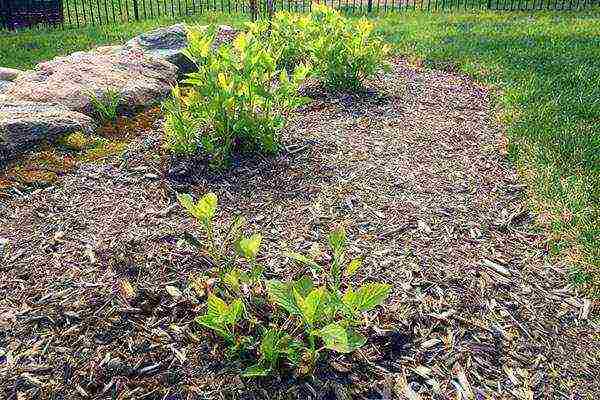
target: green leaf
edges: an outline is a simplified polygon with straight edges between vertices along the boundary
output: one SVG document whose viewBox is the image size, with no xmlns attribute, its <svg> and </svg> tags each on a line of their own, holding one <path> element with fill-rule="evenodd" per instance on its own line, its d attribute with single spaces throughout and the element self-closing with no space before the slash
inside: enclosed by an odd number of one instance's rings
<svg viewBox="0 0 600 400">
<path fill-rule="evenodd" d="M 293 315 L 301 315 L 301 312 L 298 307 L 293 296 L 291 289 L 289 284 L 281 281 L 275 280 L 271 280 L 266 283 L 267 290 L 273 302 L 284 309 L 289 313 Z"/>
<path fill-rule="evenodd" d="M 234 291 L 239 291 L 240 285 L 241 272 L 239 269 L 235 268 L 234 269 L 226 273 L 223 278 L 223 283 L 227 286 Z"/>
<path fill-rule="evenodd" d="M 304 275 L 299 279 L 293 282 L 293 288 L 297 290 L 303 297 L 305 297 L 313 290 L 314 286 L 313 282 L 312 281 L 308 276 Z"/>
<path fill-rule="evenodd" d="M 219 318 L 223 318 L 228 315 L 229 311 L 229 306 L 222 299 L 212 294 L 208 296 L 207 307 L 207 315 L 213 317 Z"/>
<path fill-rule="evenodd" d="M 196 205 L 195 208 L 196 213 L 200 216 L 200 218 L 208 221 L 212 219 L 216 211 L 217 205 L 218 199 L 217 201 L 217 196 L 213 193 L 208 193 L 201 198 Z"/>
<path fill-rule="evenodd" d="M 198 324 L 213 331 L 225 339 L 229 341 L 233 341 L 233 336 L 229 333 L 224 325 L 220 323 L 218 317 L 206 314 L 208 315 L 199 316 L 195 320 Z"/>
<path fill-rule="evenodd" d="M 177 197 L 180 204 L 194 217 L 206 224 L 211 221 L 216 211 L 217 203 L 217 199 L 216 195 L 212 193 L 209 193 L 204 196 L 194 205 L 193 198 L 188 194 L 179 194 Z"/>
<path fill-rule="evenodd" d="M 346 270 L 346 275 L 349 277 L 353 275 L 361 266 L 363 262 L 363 258 L 356 258 L 354 259 L 348 263 Z"/>
<path fill-rule="evenodd" d="M 294 292 L 296 301 L 302 313 L 303 318 L 309 326 L 313 326 L 316 321 L 318 321 L 322 313 L 327 297 L 327 291 L 323 288 L 318 288 L 311 291 L 307 297 L 303 299 L 296 289 Z"/>
<path fill-rule="evenodd" d="M 342 353 L 350 353 L 361 347 L 366 343 L 366 339 L 359 334 L 351 330 L 347 329 L 336 323 L 332 323 L 323 328 L 316 333 L 320 336 L 323 341 L 326 348 Z"/>
<path fill-rule="evenodd" d="M 241 318 L 243 314 L 244 310 L 244 302 L 240 299 L 235 299 L 229 307 L 229 311 L 226 317 L 226 323 L 230 325 L 236 324 Z"/>
<path fill-rule="evenodd" d="M 179 194 L 178 193 L 177 198 L 181 206 L 185 208 L 189 213 L 193 215 L 195 206 L 192 196 L 188 194 Z"/>
<path fill-rule="evenodd" d="M 285 252 L 284 254 L 285 256 L 305 265 L 318 272 L 322 271 L 322 267 L 319 265 L 313 260 L 299 253 L 293 252 Z"/>
<path fill-rule="evenodd" d="M 339 228 L 331 232 L 328 237 L 328 240 L 331 248 L 335 254 L 340 254 L 344 250 L 346 243 L 346 233 L 344 227 L 340 226 Z"/>
<path fill-rule="evenodd" d="M 252 235 L 248 238 L 243 238 L 238 241 L 238 250 L 241 256 L 249 260 L 255 260 L 261 245 L 262 239 L 262 235 L 257 233 Z"/>
<path fill-rule="evenodd" d="M 241 375 L 244 377 L 263 377 L 267 376 L 271 373 L 271 369 L 265 366 L 260 363 L 251 366 L 247 368 L 243 371 Z"/>
<path fill-rule="evenodd" d="M 265 359 L 270 365 L 277 361 L 278 355 L 278 344 L 281 334 L 277 329 L 267 329 L 264 333 L 261 340 L 260 349 L 260 353 L 261 357 Z"/>
<path fill-rule="evenodd" d="M 367 311 L 379 305 L 386 299 L 389 294 L 391 290 L 391 286 L 387 284 L 379 283 L 367 283 L 362 286 L 358 289 L 356 293 L 356 297 L 355 301 L 358 306 L 357 308 L 361 311 Z"/>
<path fill-rule="evenodd" d="M 286 70 L 284 69 L 282 70 L 281 70 L 279 78 L 281 84 L 284 84 L 289 82 L 289 77 Z"/>
<path fill-rule="evenodd" d="M 353 312 L 357 312 L 360 307 L 360 302 L 358 298 L 357 293 L 355 292 L 350 288 L 343 294 L 342 299 L 343 304 L 350 308 Z"/>
</svg>

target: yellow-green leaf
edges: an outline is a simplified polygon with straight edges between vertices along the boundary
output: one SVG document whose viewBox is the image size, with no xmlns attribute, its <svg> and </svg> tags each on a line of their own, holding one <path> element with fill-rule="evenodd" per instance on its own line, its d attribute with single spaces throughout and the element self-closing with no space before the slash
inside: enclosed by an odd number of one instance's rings
<svg viewBox="0 0 600 400">
<path fill-rule="evenodd" d="M 262 240 L 262 235 L 256 233 L 247 238 L 242 238 L 238 243 L 238 248 L 240 255 L 247 259 L 251 260 L 255 259 L 259 251 Z"/>
<path fill-rule="evenodd" d="M 346 274 L 347 276 L 351 276 L 361 267 L 363 260 L 362 258 L 356 258 L 349 262 L 346 269 Z"/>
<path fill-rule="evenodd" d="M 391 286 L 387 284 L 379 283 L 367 283 L 362 286 L 357 290 L 356 294 L 358 307 L 360 311 L 367 311 L 379 305 L 386 299 L 389 294 L 391 290 Z"/>
<path fill-rule="evenodd" d="M 363 346 L 366 342 L 366 338 L 351 330 L 347 329 L 336 323 L 332 323 L 319 330 L 317 333 L 323 341 L 326 348 L 342 353 L 349 353 Z"/>
<path fill-rule="evenodd" d="M 207 305 L 207 315 L 218 318 L 222 318 L 226 316 L 229 312 L 229 306 L 225 302 L 225 301 L 216 296 L 211 294 L 208 298 Z"/>
<path fill-rule="evenodd" d="M 316 271 L 321 271 L 323 268 L 319 265 L 313 260 L 299 253 L 293 252 L 285 252 L 284 255 L 298 262 L 308 266 L 312 269 Z"/>
</svg>

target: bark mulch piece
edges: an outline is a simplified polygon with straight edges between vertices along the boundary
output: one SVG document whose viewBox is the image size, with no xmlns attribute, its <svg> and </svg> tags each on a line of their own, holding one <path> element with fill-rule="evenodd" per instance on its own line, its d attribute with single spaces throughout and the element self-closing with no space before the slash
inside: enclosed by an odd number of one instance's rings
<svg viewBox="0 0 600 400">
<path fill-rule="evenodd" d="M 133 139 L 126 152 L 104 164 L 82 163 L 46 189 L 0 195 L 0 329 L 0 397 L 9 399 L 110 398 L 120 399 L 293 398 L 446 399 L 455 398 L 530 399 L 593 398 L 599 393 L 600 343 L 596 304 L 577 297 L 565 287 L 565 268 L 545 261 L 544 237 L 534 233 L 517 176 L 496 147 L 501 130 L 492 122 L 488 91 L 465 78 L 446 72 L 415 70 L 399 59 L 392 72 L 372 81 L 366 94 L 352 95 L 308 89 L 315 101 L 296 114 L 285 134 L 286 149 L 278 158 L 240 158 L 229 172 L 219 175 L 207 173 L 199 163 L 181 161 L 166 166 L 156 155 L 160 144 L 160 123 L 148 127 L 147 133 Z M 204 307 L 189 286 L 193 277 L 207 268 L 205 261 L 180 239 L 185 231 L 196 232 L 195 224 L 174 202 L 175 191 L 190 192 L 197 196 L 213 190 L 220 199 L 219 223 L 226 224 L 239 212 L 267 237 L 262 257 L 270 274 L 285 277 L 299 269 L 281 256 L 282 249 L 306 250 L 316 242 L 324 245 L 326 232 L 342 222 L 350 235 L 352 255 L 365 254 L 367 267 L 358 279 L 378 279 L 395 285 L 391 300 L 373 316 L 370 340 L 365 348 L 348 357 L 332 355 L 319 365 L 314 379 L 301 379 L 284 370 L 275 379 L 242 381 L 238 376 L 240 365 L 223 357 L 217 342 L 192 322 Z"/>
</svg>

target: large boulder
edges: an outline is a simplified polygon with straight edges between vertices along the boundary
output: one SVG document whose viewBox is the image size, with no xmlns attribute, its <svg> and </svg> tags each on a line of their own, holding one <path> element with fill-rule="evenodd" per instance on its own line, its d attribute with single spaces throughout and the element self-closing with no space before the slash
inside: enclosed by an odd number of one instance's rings
<svg viewBox="0 0 600 400">
<path fill-rule="evenodd" d="M 195 70 L 195 65 L 183 53 L 188 44 L 187 31 L 187 26 L 184 24 L 176 24 L 174 25 L 160 28 L 147 32 L 135 37 L 126 43 L 125 48 L 130 49 L 138 49 L 151 56 L 159 58 L 174 64 L 179 68 L 179 73 L 184 74 Z M 232 27 L 225 25 L 219 25 L 217 28 L 214 47 L 230 42 L 236 37 L 236 31 Z"/>
<path fill-rule="evenodd" d="M 76 131 L 82 131 L 90 134 L 95 128 L 94 121 L 88 116 L 68 109 L 62 106 L 34 102 L 20 101 L 0 100 L 0 164 L 22 152 L 31 148 L 43 141 L 51 142 L 65 134 Z"/>
<path fill-rule="evenodd" d="M 121 97 L 121 104 L 131 108 L 143 107 L 159 102 L 169 94 L 172 86 L 176 83 L 177 67 L 166 61 L 149 56 L 138 50 L 128 49 L 118 46 L 110 46 L 87 52 L 79 52 L 38 64 L 34 70 L 25 72 L 18 76 L 4 93 L 6 99 L 18 101 L 31 101 L 58 104 L 71 110 L 86 113 L 93 112 L 90 95 L 101 97 L 110 89 L 117 91 Z"/>
<path fill-rule="evenodd" d="M 0 81 L 11 81 L 15 80 L 22 71 L 20 70 L 14 69 L 12 68 L 0 67 Z"/>
</svg>

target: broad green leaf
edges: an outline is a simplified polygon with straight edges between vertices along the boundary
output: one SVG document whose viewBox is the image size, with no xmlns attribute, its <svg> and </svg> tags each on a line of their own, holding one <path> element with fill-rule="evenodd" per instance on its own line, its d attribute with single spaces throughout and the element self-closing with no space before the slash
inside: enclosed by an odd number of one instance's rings
<svg viewBox="0 0 600 400">
<path fill-rule="evenodd" d="M 229 311 L 229 306 L 222 299 L 212 294 L 208 296 L 207 307 L 207 315 L 218 318 L 223 318 L 228 315 Z"/>
<path fill-rule="evenodd" d="M 350 288 L 343 294 L 342 298 L 342 302 L 347 306 L 353 311 L 357 311 L 360 307 L 360 302 L 358 298 L 357 293 L 355 292 Z"/>
<path fill-rule="evenodd" d="M 325 288 L 318 288 L 312 290 L 307 297 L 303 299 L 296 289 L 294 293 L 296 297 L 296 301 L 302 313 L 303 318 L 309 326 L 313 326 L 315 322 L 319 320 L 326 301 L 327 293 Z"/>
<path fill-rule="evenodd" d="M 260 354 L 267 362 L 272 363 L 277 361 L 278 355 L 278 344 L 281 334 L 277 329 L 267 329 L 263 334 L 261 341 L 260 348 Z"/>
<path fill-rule="evenodd" d="M 304 275 L 299 279 L 293 282 L 293 288 L 297 290 L 303 297 L 306 297 L 313 289 L 314 285 L 312 281 L 308 276 Z"/>
<path fill-rule="evenodd" d="M 207 220 L 205 221 L 210 221 L 214 216 L 216 211 L 217 205 L 218 199 L 217 201 L 217 196 L 213 193 L 208 193 L 201 198 L 198 202 L 195 207 L 196 212 L 201 218 Z"/>
<path fill-rule="evenodd" d="M 361 311 L 367 311 L 379 305 L 386 299 L 389 294 L 391 290 L 391 286 L 387 284 L 379 283 L 367 283 L 362 286 L 357 290 L 356 295 L 356 304 L 359 304 L 358 309 Z"/>
<path fill-rule="evenodd" d="M 241 318 L 243 314 L 244 310 L 244 304 L 241 299 L 235 299 L 229 307 L 229 311 L 226 317 L 226 321 L 229 325 L 233 325 L 237 323 Z"/>
<path fill-rule="evenodd" d="M 320 336 L 323 341 L 326 348 L 342 353 L 349 353 L 363 346 L 366 342 L 366 338 L 351 330 L 347 329 L 336 323 L 332 323 L 318 331 L 318 336 Z"/>
<path fill-rule="evenodd" d="M 262 240 L 262 235 L 257 233 L 252 235 L 248 238 L 242 238 L 238 243 L 238 250 L 241 256 L 249 260 L 253 260 L 256 259 Z"/>
<path fill-rule="evenodd" d="M 285 252 L 284 255 L 300 263 L 305 265 L 318 272 L 322 271 L 322 267 L 315 262 L 315 261 L 299 253 L 293 252 Z"/>
<path fill-rule="evenodd" d="M 220 336 L 230 341 L 234 340 L 233 339 L 232 335 L 228 332 L 224 325 L 219 322 L 218 317 L 210 315 L 204 315 L 196 318 L 195 321 L 200 325 L 211 330 L 212 330 Z"/>
<path fill-rule="evenodd" d="M 178 193 L 177 198 L 181 206 L 185 208 L 190 214 L 194 215 L 195 204 L 194 203 L 192 196 L 188 194 L 179 194 Z"/>
<path fill-rule="evenodd" d="M 243 371 L 241 375 L 244 377 L 262 377 L 267 376 L 271 373 L 271 369 L 265 366 L 260 363 L 258 363 L 247 368 Z"/>
<path fill-rule="evenodd" d="M 223 283 L 233 290 L 234 291 L 238 292 L 240 287 L 240 283 L 241 271 L 236 268 L 226 273 L 223 278 Z"/>
<path fill-rule="evenodd" d="M 193 198 L 188 194 L 179 194 L 177 197 L 180 204 L 193 216 L 204 223 L 208 223 L 213 217 L 216 211 L 217 201 L 216 195 L 212 193 L 209 193 L 204 196 L 194 205 Z"/>
<path fill-rule="evenodd" d="M 351 276 L 361 267 L 363 260 L 362 258 L 356 258 L 354 259 L 348 263 L 346 270 L 346 275 L 350 277 Z"/>
<path fill-rule="evenodd" d="M 301 313 L 297 306 L 291 290 L 289 284 L 281 281 L 275 280 L 269 280 L 266 284 L 269 295 L 274 303 L 286 310 L 289 313 L 293 315 L 300 315 Z"/>
<path fill-rule="evenodd" d="M 301 341 L 294 339 L 289 335 L 286 334 L 280 339 L 279 344 L 279 348 L 280 352 L 284 353 L 286 357 L 292 364 L 296 365 L 299 363 L 302 353 L 305 349 L 304 345 Z"/>
<path fill-rule="evenodd" d="M 284 69 L 282 70 L 281 70 L 279 78 L 280 82 L 280 83 L 284 84 L 289 82 L 289 77 L 286 70 Z"/>
</svg>

